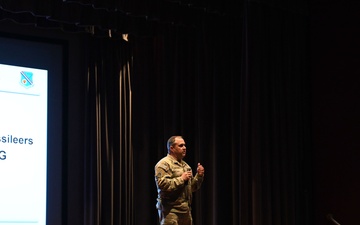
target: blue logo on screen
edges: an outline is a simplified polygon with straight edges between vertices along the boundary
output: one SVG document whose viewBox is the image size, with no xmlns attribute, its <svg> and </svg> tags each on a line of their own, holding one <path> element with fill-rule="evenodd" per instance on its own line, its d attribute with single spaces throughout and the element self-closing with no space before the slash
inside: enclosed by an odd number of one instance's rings
<svg viewBox="0 0 360 225">
<path fill-rule="evenodd" d="M 22 71 L 20 72 L 21 76 L 20 84 L 25 87 L 28 88 L 32 87 L 34 85 L 33 82 L 33 73 L 31 72 Z"/>
</svg>

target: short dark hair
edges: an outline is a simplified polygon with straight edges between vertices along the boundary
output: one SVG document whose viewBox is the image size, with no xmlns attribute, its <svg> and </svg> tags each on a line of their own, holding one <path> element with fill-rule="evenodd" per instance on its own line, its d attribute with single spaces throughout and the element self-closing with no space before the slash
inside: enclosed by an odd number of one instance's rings
<svg viewBox="0 0 360 225">
<path fill-rule="evenodd" d="M 168 139 L 167 144 L 168 153 L 170 151 L 170 147 L 175 143 L 175 139 L 178 138 L 183 138 L 183 137 L 179 135 L 174 135 L 176 136 L 172 136 Z"/>
</svg>

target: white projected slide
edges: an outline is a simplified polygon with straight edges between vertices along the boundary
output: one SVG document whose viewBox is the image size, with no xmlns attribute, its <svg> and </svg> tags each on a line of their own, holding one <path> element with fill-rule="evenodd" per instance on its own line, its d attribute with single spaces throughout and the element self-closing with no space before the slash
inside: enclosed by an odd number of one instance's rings
<svg viewBox="0 0 360 225">
<path fill-rule="evenodd" d="M 0 192 L 0 225 L 14 225 L 19 224 L 24 225 L 31 224 L 46 225 L 46 205 L 47 137 L 47 88 L 48 72 L 44 70 L 0 64 L 0 169 L 1 173 Z"/>
</svg>

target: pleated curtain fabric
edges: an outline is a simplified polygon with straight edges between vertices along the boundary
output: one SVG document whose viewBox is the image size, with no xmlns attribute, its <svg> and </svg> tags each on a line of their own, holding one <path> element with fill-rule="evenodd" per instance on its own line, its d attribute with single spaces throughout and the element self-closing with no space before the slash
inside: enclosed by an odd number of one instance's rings
<svg viewBox="0 0 360 225">
<path fill-rule="evenodd" d="M 165 144 L 168 136 L 180 134 L 186 138 L 188 151 L 186 160 L 194 169 L 199 161 L 205 166 L 205 178 L 201 192 L 194 194 L 193 208 L 194 224 L 269 225 L 295 225 L 310 224 L 311 214 L 310 162 L 309 83 L 307 40 L 307 22 L 306 5 L 277 0 L 271 2 L 257 1 L 129 1 L 0 1 L 0 20 L 9 20 L 36 28 L 56 29 L 68 33 L 85 34 L 87 42 L 86 51 L 81 52 L 86 62 L 86 73 L 80 85 L 86 85 L 84 101 L 84 142 L 82 151 L 84 166 L 69 165 L 69 171 L 79 170 L 83 172 L 81 187 L 68 185 L 68 192 L 73 191 L 82 196 L 82 202 L 77 202 L 67 199 L 64 208 L 64 220 L 69 225 L 129 225 L 158 224 L 155 203 L 156 193 L 153 168 L 158 159 L 166 154 Z M 123 34 L 129 34 L 129 40 L 125 42 Z M 76 214 L 70 209 L 81 208 Z M 70 171 L 68 179 L 75 179 Z"/>
</svg>

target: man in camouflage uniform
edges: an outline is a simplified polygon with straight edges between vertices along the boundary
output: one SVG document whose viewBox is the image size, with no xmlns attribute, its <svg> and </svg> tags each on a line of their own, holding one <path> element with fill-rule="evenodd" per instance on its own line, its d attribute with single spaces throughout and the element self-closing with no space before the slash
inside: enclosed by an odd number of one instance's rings
<svg viewBox="0 0 360 225">
<path fill-rule="evenodd" d="M 204 168 L 199 162 L 197 166 L 197 172 L 195 176 L 193 176 L 191 168 L 183 159 L 186 154 L 186 147 L 184 139 L 180 136 L 171 136 L 167 142 L 168 154 L 155 165 L 155 180 L 158 192 L 157 205 L 156 204 L 159 214 L 159 219 L 160 225 L 193 225 L 191 210 L 192 192 L 199 190 L 203 181 L 204 172 Z"/>
</svg>

